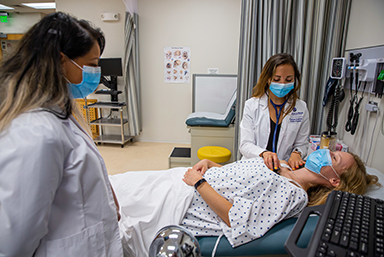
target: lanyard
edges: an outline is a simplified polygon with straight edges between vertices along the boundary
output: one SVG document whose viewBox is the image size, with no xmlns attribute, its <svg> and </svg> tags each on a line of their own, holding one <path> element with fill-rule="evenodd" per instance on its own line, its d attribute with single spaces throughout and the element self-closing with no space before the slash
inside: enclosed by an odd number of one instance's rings
<svg viewBox="0 0 384 257">
<path fill-rule="evenodd" d="M 288 99 L 288 97 L 284 102 L 284 103 L 279 105 L 275 104 L 270 98 L 270 101 L 273 106 L 275 110 L 276 118 L 276 123 L 274 131 L 273 138 L 272 150 L 275 154 L 276 152 L 276 138 L 277 128 L 278 126 L 281 113 L 281 111 L 283 107 L 286 103 Z M 277 107 L 281 107 L 280 108 L 279 112 L 277 111 Z"/>
</svg>

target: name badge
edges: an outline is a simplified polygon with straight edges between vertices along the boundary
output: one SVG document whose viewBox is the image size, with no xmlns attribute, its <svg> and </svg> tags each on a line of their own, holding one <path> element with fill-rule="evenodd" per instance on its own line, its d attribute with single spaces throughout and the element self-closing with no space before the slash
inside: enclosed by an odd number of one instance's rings
<svg viewBox="0 0 384 257">
<path fill-rule="evenodd" d="M 294 122 L 298 123 L 302 122 L 303 118 L 303 116 L 304 112 L 297 111 L 297 110 L 296 106 L 292 111 L 289 118 L 289 122 Z"/>
</svg>

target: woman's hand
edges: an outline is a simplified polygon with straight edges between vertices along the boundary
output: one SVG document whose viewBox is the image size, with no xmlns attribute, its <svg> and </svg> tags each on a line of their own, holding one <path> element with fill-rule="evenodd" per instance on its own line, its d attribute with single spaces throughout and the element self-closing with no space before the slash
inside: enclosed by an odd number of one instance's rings
<svg viewBox="0 0 384 257">
<path fill-rule="evenodd" d="M 202 176 L 203 175 L 204 175 L 206 171 L 210 168 L 209 165 L 209 160 L 205 159 L 204 159 L 200 161 L 195 165 L 193 166 L 193 170 L 194 169 L 200 172 Z"/>
<path fill-rule="evenodd" d="M 265 165 L 270 169 L 273 170 L 278 170 L 280 167 L 280 161 L 277 156 L 277 154 L 269 151 L 266 151 L 262 153 L 261 156 L 264 160 Z"/>
<path fill-rule="evenodd" d="M 301 167 L 305 164 L 305 161 L 302 160 L 300 153 L 296 152 L 292 152 L 290 157 L 288 161 L 289 166 L 293 169 L 291 170 L 295 170 Z"/>
<path fill-rule="evenodd" d="M 195 165 L 192 168 L 198 171 L 203 175 L 204 175 L 207 170 L 212 167 L 219 167 L 223 166 L 207 159 L 204 159 L 200 161 Z"/>
<path fill-rule="evenodd" d="M 203 176 L 201 172 L 193 168 L 190 168 L 185 172 L 183 180 L 186 184 L 190 186 L 194 186 L 199 180 L 203 178 Z"/>
</svg>

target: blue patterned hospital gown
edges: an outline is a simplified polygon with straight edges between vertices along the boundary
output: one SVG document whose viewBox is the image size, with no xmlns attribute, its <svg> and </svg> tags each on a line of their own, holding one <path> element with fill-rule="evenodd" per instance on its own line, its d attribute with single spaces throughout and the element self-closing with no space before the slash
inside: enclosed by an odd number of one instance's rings
<svg viewBox="0 0 384 257">
<path fill-rule="evenodd" d="M 212 210 L 204 201 L 198 192 L 195 189 L 194 197 L 181 225 L 197 236 L 217 236 L 224 234 L 233 247 L 235 247 L 261 237 L 276 224 L 283 220 L 294 216 L 300 212 L 307 204 L 308 200 L 307 193 L 301 188 L 291 183 L 289 179 L 279 175 L 270 170 L 265 166 L 262 158 L 239 161 L 219 168 L 215 167 L 210 169 L 205 173 L 204 177 L 213 188 L 224 197 L 233 204 L 229 212 L 229 216 L 231 227 L 227 226 Z"/>
</svg>

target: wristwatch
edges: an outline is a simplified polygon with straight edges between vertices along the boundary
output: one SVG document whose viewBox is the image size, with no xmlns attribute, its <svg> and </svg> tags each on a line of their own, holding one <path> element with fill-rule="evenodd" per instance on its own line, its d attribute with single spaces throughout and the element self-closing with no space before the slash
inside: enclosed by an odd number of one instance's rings
<svg viewBox="0 0 384 257">
<path fill-rule="evenodd" d="M 302 156 L 301 151 L 297 148 L 296 148 L 291 152 L 293 153 L 297 153 L 301 156 L 300 157 Z"/>
<path fill-rule="evenodd" d="M 207 181 L 203 178 L 201 179 L 194 184 L 195 189 L 196 189 L 203 183 Z"/>
</svg>

